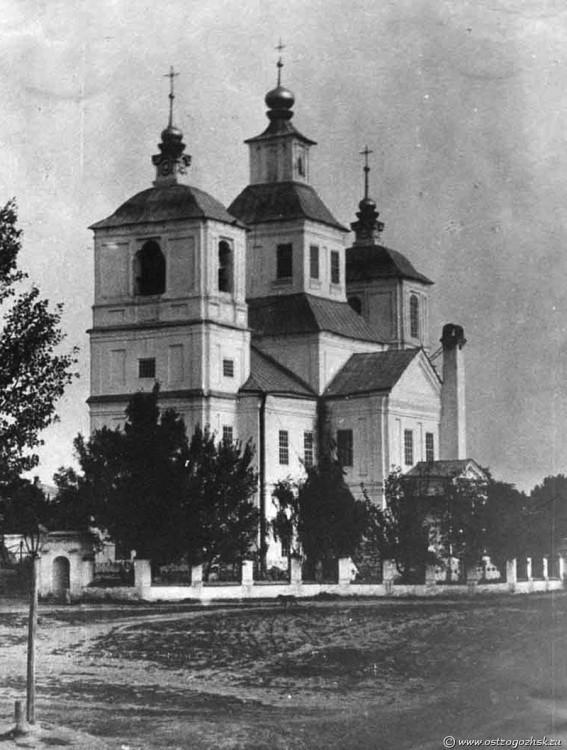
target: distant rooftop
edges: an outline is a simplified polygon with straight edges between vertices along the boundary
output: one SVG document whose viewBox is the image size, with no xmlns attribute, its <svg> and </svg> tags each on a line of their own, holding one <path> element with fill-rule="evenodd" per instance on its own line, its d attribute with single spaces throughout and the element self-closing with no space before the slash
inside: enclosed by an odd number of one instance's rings
<svg viewBox="0 0 567 750">
<path fill-rule="evenodd" d="M 409 365 L 421 350 L 418 349 L 408 349 L 404 350 L 392 350 L 381 352 L 353 354 L 327 387 L 324 396 L 338 397 L 375 392 L 388 392 L 393 388 Z"/>
<path fill-rule="evenodd" d="M 323 331 L 354 339 L 377 342 L 376 334 L 372 331 L 364 319 L 353 310 L 348 303 L 328 299 L 302 293 L 287 295 L 248 299 L 249 311 L 249 324 L 254 334 L 266 336 L 319 332 Z"/>
<path fill-rule="evenodd" d="M 225 209 L 223 205 L 209 194 L 197 188 L 174 183 L 150 188 L 138 193 L 125 202 L 110 216 L 92 225 L 91 229 L 108 228 L 134 224 L 194 219 L 210 219 L 229 224 L 239 224 L 238 220 Z"/>
<path fill-rule="evenodd" d="M 228 211 L 246 224 L 250 225 L 267 222 L 298 219 L 308 219 L 337 228 L 345 232 L 349 231 L 331 214 L 313 187 L 306 184 L 290 181 L 288 182 L 273 182 L 248 185 L 233 202 L 229 207 Z"/>
</svg>

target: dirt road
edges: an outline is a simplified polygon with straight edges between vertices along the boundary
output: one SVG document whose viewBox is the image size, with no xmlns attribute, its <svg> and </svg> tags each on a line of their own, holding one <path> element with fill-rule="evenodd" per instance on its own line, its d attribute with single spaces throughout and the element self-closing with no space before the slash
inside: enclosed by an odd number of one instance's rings
<svg viewBox="0 0 567 750">
<path fill-rule="evenodd" d="M 567 739 L 567 597 L 563 594 L 464 601 L 351 601 L 303 604 L 287 611 L 272 605 L 209 607 L 102 606 L 40 607 L 38 652 L 38 718 L 103 737 L 110 747 L 136 750 L 289 749 L 441 748 L 444 736 L 484 740 Z M 25 608 L 0 611 L 0 721 L 10 724 L 14 700 L 25 695 Z"/>
</svg>

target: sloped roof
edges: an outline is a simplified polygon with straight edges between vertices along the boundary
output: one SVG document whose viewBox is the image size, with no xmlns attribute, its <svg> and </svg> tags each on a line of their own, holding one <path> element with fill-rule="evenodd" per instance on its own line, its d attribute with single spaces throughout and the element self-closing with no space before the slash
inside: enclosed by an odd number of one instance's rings
<svg viewBox="0 0 567 750">
<path fill-rule="evenodd" d="M 237 219 L 228 212 L 221 203 L 207 193 L 197 188 L 181 184 L 170 185 L 153 187 L 136 194 L 124 203 L 110 216 L 92 225 L 91 229 L 115 227 L 133 224 L 159 222 L 175 220 L 202 219 L 210 219 L 229 224 L 238 224 Z"/>
<path fill-rule="evenodd" d="M 345 302 L 335 301 L 303 293 L 274 296 L 248 300 L 249 310 L 249 325 L 254 334 L 268 336 L 320 332 L 324 331 L 351 338 L 368 341 L 377 342 L 377 338 L 364 319 L 359 315 Z"/>
<path fill-rule="evenodd" d="M 316 398 L 314 391 L 296 375 L 278 363 L 268 355 L 261 351 L 257 347 L 251 346 L 250 376 L 240 390 L 241 392 L 268 393 L 275 393 L 283 395 L 290 395 Z"/>
<path fill-rule="evenodd" d="M 466 459 L 440 460 L 427 462 L 423 461 L 416 464 L 411 470 L 407 472 L 406 476 L 423 477 L 427 477 L 433 479 L 442 479 L 460 477 L 465 476 L 467 472 L 471 469 L 477 474 L 486 479 L 487 477 L 485 472 L 474 459 Z"/>
<path fill-rule="evenodd" d="M 356 245 L 346 250 L 346 275 L 347 281 L 367 280 L 374 278 L 404 278 L 416 280 L 429 285 L 434 284 L 431 280 L 416 270 L 410 261 L 401 253 L 381 245 L 361 246 Z"/>
<path fill-rule="evenodd" d="M 313 220 L 339 229 L 346 232 L 346 228 L 338 222 L 324 204 L 312 186 L 305 184 L 289 181 L 248 185 L 229 206 L 229 212 L 246 224 L 254 224 L 296 219 L 300 218 Z"/>
<path fill-rule="evenodd" d="M 298 131 L 288 118 L 275 118 L 270 121 L 266 129 L 260 135 L 244 140 L 246 144 L 267 140 L 272 140 L 276 137 L 292 136 L 310 145 L 315 145 L 316 142 L 308 138 Z"/>
<path fill-rule="evenodd" d="M 404 350 L 392 350 L 381 352 L 353 354 L 327 387 L 324 395 L 330 397 L 338 397 L 373 392 L 386 392 L 392 389 L 413 359 L 418 355 L 420 349 L 408 349 Z"/>
</svg>

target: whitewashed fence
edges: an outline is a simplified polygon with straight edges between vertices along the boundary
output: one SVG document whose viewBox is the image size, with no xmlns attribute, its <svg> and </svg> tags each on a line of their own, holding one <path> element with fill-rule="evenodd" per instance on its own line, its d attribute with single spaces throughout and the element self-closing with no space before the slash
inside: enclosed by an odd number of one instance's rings
<svg viewBox="0 0 567 750">
<path fill-rule="evenodd" d="M 419 585 L 398 585 L 392 578 L 386 579 L 380 585 L 351 582 L 352 561 L 348 558 L 339 560 L 337 583 L 322 583 L 302 582 L 301 561 L 292 557 L 290 561 L 290 582 L 277 582 L 255 581 L 253 577 L 253 564 L 250 560 L 243 563 L 240 583 L 207 583 L 203 581 L 202 565 L 193 566 L 190 585 L 157 585 L 152 583 L 150 560 L 138 560 L 134 562 L 135 584 L 133 589 L 112 589 L 105 592 L 104 597 L 133 598 L 149 601 L 170 601 L 193 600 L 209 603 L 214 601 L 275 599 L 279 596 L 293 596 L 297 598 L 306 598 L 324 594 L 351 596 L 391 597 L 461 595 L 479 594 L 526 593 L 559 590 L 564 587 L 567 565 L 566 557 L 562 555 L 556 561 L 557 578 L 549 578 L 549 560 L 544 558 L 542 567 L 543 577 L 536 579 L 532 578 L 532 560 L 528 559 L 526 566 L 526 580 L 517 580 L 517 560 L 509 560 L 506 565 L 506 581 L 501 583 L 484 583 L 473 580 L 466 584 L 438 584 L 433 568 L 426 576 L 426 583 Z M 103 590 L 89 589 L 89 595 L 96 597 Z"/>
</svg>

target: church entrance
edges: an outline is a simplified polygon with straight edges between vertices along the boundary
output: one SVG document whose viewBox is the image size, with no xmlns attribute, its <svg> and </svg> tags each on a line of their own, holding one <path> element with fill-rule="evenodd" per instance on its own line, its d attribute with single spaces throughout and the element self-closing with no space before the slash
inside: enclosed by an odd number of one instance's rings
<svg viewBox="0 0 567 750">
<path fill-rule="evenodd" d="M 52 589 L 54 595 L 60 597 L 64 596 L 66 591 L 70 588 L 70 565 L 69 561 L 66 557 L 60 556 L 53 560 L 52 575 L 53 586 Z"/>
</svg>

